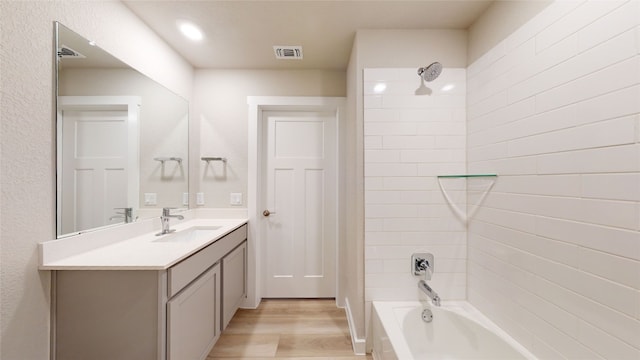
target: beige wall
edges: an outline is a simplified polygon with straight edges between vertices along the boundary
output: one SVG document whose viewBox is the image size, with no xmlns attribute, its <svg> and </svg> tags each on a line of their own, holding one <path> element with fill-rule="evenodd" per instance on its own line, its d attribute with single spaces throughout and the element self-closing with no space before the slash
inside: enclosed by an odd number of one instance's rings
<svg viewBox="0 0 640 360">
<path fill-rule="evenodd" d="M 193 154 L 193 161 L 198 168 L 197 178 L 199 191 L 205 194 L 205 207 L 214 207 L 219 208 L 230 207 L 229 201 L 230 193 L 243 193 L 243 207 L 247 207 L 248 147 L 248 113 L 247 96 L 345 96 L 345 73 L 341 71 L 299 70 L 196 70 L 194 84 L 193 117 L 199 121 L 197 140 L 200 146 L 194 146 L 199 153 Z M 212 162 L 207 166 L 206 162 L 200 161 L 201 156 L 219 156 L 228 158 L 226 166 L 220 162 Z"/>
<path fill-rule="evenodd" d="M 453 68 L 463 68 L 467 66 L 466 55 L 467 32 L 463 30 L 358 30 L 357 35 L 357 44 L 359 65 L 360 69 L 369 68 L 389 68 L 416 67 L 425 66 L 435 61 L 441 62 L 444 67 Z"/>
<path fill-rule="evenodd" d="M 472 63 L 516 30 L 523 24 L 532 18 L 550 4 L 552 0 L 523 0 L 519 1 L 496 1 L 468 28 L 468 64 Z"/>
<path fill-rule="evenodd" d="M 52 119 L 53 103 L 52 87 L 53 80 L 53 21 L 57 20 L 86 37 L 93 39 L 105 49 L 186 98 L 191 94 L 192 68 L 119 2 L 107 1 L 79 2 L 75 1 L 45 2 L 1 1 L 0 6 L 0 30 L 1 54 L 0 83 L 2 90 L 0 113 L 0 150 L 2 155 L 0 167 L 0 267 L 0 359 L 40 360 L 49 358 L 50 277 L 48 272 L 37 271 L 37 243 L 54 238 L 55 230 L 53 135 Z"/>
</svg>

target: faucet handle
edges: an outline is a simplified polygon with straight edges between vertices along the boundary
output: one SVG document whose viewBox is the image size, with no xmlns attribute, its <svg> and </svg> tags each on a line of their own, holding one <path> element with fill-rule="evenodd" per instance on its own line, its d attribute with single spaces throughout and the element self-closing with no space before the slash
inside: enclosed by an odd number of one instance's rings
<svg viewBox="0 0 640 360">
<path fill-rule="evenodd" d="M 170 218 L 176 218 L 180 220 L 183 220 L 185 216 L 181 215 L 171 215 L 170 211 L 173 209 L 177 209 L 178 208 L 167 207 L 165 208 L 163 208 L 163 210 L 161 218 L 165 219 Z"/>
<path fill-rule="evenodd" d="M 415 259 L 415 263 L 414 266 L 416 270 L 423 271 L 428 269 L 430 265 L 427 259 L 421 258 L 419 257 Z"/>
<path fill-rule="evenodd" d="M 432 253 L 413 253 L 411 259 L 411 270 L 414 275 L 418 276 L 424 274 L 425 276 L 425 280 L 430 280 L 433 274 L 434 270 L 434 257 Z"/>
<path fill-rule="evenodd" d="M 172 210 L 176 208 L 171 207 L 164 207 L 162 210 L 162 216 L 170 216 L 171 209 Z"/>
</svg>

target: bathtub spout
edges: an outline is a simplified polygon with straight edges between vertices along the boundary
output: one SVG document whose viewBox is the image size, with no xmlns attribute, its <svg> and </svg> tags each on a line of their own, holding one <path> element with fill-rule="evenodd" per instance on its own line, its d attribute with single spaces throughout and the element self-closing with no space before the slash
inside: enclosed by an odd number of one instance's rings
<svg viewBox="0 0 640 360">
<path fill-rule="evenodd" d="M 440 306 L 440 298 L 438 294 L 427 284 L 425 280 L 419 280 L 418 285 L 419 289 L 423 291 L 432 301 L 433 305 L 438 306 Z"/>
</svg>

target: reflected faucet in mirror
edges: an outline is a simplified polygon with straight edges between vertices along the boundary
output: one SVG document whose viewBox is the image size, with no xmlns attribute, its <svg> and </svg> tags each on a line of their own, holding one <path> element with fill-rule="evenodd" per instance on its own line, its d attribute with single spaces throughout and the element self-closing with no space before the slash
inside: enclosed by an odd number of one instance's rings
<svg viewBox="0 0 640 360">
<path fill-rule="evenodd" d="M 133 222 L 133 208 L 129 207 L 125 207 L 127 208 L 114 208 L 114 210 L 124 210 L 121 212 L 116 212 L 116 215 L 113 216 L 109 218 L 109 222 L 110 221 L 117 219 L 123 219 L 124 223 L 128 223 Z"/>
</svg>

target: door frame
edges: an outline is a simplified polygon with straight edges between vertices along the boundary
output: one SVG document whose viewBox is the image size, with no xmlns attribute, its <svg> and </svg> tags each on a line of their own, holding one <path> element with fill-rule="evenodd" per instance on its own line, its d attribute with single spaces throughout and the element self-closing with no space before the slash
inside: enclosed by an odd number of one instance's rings
<svg viewBox="0 0 640 360">
<path fill-rule="evenodd" d="M 264 123 L 267 119 L 263 113 L 267 111 L 321 111 L 335 114 L 336 120 L 336 177 L 337 183 L 336 206 L 340 209 L 342 200 L 339 195 L 344 182 L 340 180 L 343 173 L 340 159 L 342 158 L 342 129 L 344 125 L 346 116 L 346 98 L 342 97 L 280 97 L 248 96 L 247 101 L 249 106 L 248 139 L 248 192 L 247 197 L 248 223 L 248 285 L 247 298 L 242 307 L 255 308 L 259 305 L 262 298 L 262 278 L 261 271 L 264 265 L 261 259 L 265 250 L 261 245 L 264 239 L 262 215 L 262 180 L 263 158 L 259 152 L 263 147 L 262 135 Z M 338 210 L 336 213 L 336 223 L 337 227 L 336 238 L 336 301 L 341 305 L 340 299 L 344 299 L 340 291 L 339 262 L 338 252 L 341 241 L 341 223 Z"/>
</svg>

